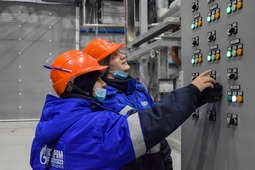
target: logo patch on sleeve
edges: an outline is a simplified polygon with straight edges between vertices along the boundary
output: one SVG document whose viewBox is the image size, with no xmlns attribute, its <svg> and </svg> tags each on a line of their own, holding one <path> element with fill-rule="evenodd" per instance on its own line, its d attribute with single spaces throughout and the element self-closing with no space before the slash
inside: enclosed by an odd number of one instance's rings
<svg viewBox="0 0 255 170">
<path fill-rule="evenodd" d="M 148 102 L 146 101 L 142 101 L 141 104 L 143 106 L 148 106 Z"/>
</svg>

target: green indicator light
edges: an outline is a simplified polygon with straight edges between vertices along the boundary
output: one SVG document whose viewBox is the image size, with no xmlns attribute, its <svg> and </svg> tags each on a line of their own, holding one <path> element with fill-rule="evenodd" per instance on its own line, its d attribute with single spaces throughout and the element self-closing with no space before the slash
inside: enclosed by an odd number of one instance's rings
<svg viewBox="0 0 255 170">
<path fill-rule="evenodd" d="M 195 60 L 196 59 L 192 58 L 191 63 L 194 64 L 195 64 Z"/>
<path fill-rule="evenodd" d="M 227 14 L 230 14 L 232 11 L 232 9 L 229 5 L 226 9 Z"/>
<path fill-rule="evenodd" d="M 207 22 L 210 23 L 211 21 L 211 16 L 207 16 Z"/>
<path fill-rule="evenodd" d="M 228 102 L 232 102 L 232 96 L 227 96 L 227 100 Z"/>
<path fill-rule="evenodd" d="M 192 31 L 195 27 L 195 24 L 193 22 L 191 25 L 191 26 Z"/>
<path fill-rule="evenodd" d="M 212 56 L 210 55 L 208 55 L 207 58 L 208 61 L 211 61 L 212 60 Z"/>
<path fill-rule="evenodd" d="M 226 55 L 227 55 L 228 58 L 232 57 L 232 52 L 231 51 L 227 51 Z"/>
</svg>

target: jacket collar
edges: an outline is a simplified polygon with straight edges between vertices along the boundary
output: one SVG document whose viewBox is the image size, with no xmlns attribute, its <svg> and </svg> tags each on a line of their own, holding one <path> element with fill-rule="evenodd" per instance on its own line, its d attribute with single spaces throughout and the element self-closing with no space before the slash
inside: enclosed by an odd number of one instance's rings
<svg viewBox="0 0 255 170">
<path fill-rule="evenodd" d="M 104 79 L 105 83 L 109 86 L 113 87 L 119 91 L 123 93 L 130 94 L 134 92 L 136 88 L 136 80 L 133 78 L 129 76 L 126 80 L 112 79 Z"/>
</svg>

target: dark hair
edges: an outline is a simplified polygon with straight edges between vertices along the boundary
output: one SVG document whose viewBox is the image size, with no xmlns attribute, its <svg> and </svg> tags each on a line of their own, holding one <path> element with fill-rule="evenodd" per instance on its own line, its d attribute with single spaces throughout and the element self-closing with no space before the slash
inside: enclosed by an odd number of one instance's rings
<svg viewBox="0 0 255 170">
<path fill-rule="evenodd" d="M 107 78 L 107 74 L 109 73 L 110 62 L 110 58 L 111 54 L 109 55 L 103 60 L 99 63 L 101 66 L 108 66 L 108 67 L 103 73 L 102 71 L 101 77 L 102 79 L 106 79 Z"/>
<path fill-rule="evenodd" d="M 101 66 L 109 66 L 110 64 L 110 56 L 112 55 L 108 55 L 106 58 L 99 63 Z"/>
</svg>

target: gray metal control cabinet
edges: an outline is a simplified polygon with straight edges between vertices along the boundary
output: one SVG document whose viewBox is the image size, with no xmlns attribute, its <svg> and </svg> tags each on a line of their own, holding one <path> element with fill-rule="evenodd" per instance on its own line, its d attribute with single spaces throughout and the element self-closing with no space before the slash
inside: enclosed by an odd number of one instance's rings
<svg viewBox="0 0 255 170">
<path fill-rule="evenodd" d="M 222 102 L 207 104 L 197 109 L 187 120 L 182 127 L 182 152 L 181 156 L 182 166 L 182 170 L 251 170 L 255 168 L 255 86 L 255 0 L 182 0 L 182 24 L 181 28 L 182 32 L 182 69 L 184 72 L 184 84 L 187 85 L 197 76 L 202 72 L 208 69 L 212 69 L 211 76 L 223 85 L 223 93 Z"/>
</svg>

